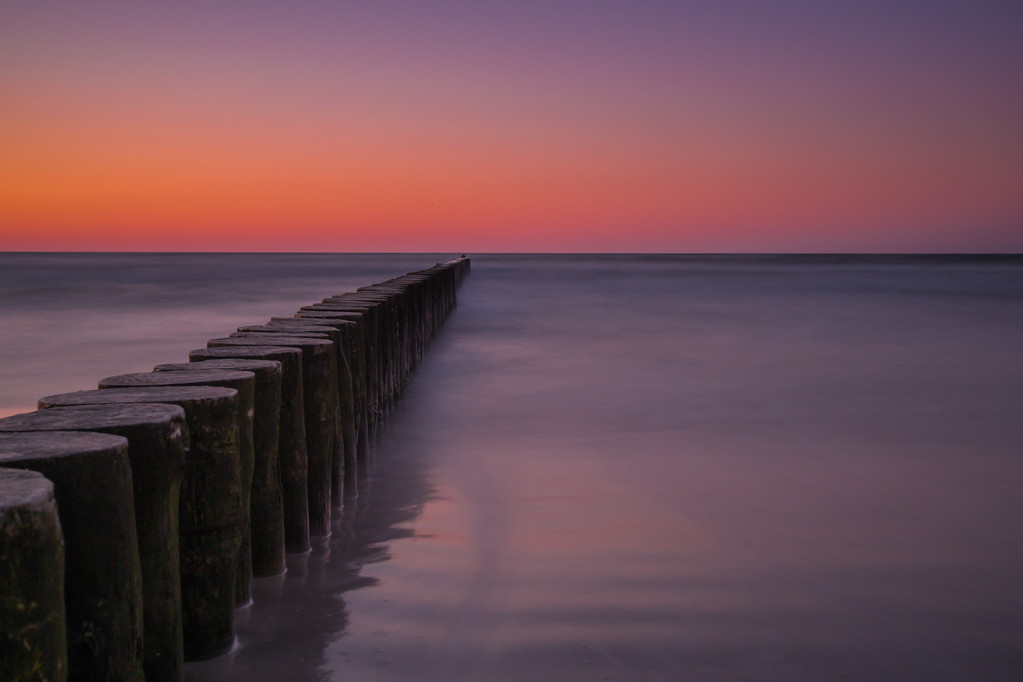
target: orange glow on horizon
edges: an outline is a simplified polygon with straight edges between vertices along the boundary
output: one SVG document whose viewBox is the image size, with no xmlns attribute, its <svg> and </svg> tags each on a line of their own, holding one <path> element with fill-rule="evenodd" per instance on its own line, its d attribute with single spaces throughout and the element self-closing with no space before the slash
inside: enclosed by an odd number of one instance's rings
<svg viewBox="0 0 1023 682">
<path fill-rule="evenodd" d="M 669 37 L 617 60 L 601 53 L 601 44 L 575 35 L 579 56 L 566 56 L 558 35 L 529 35 L 546 62 L 510 47 L 475 45 L 479 60 L 443 50 L 405 53 L 397 47 L 380 60 L 373 42 L 334 43 L 322 37 L 295 42 L 276 61 L 257 49 L 274 21 L 309 29 L 303 18 L 253 14 L 241 39 L 201 33 L 190 23 L 165 29 L 136 7 L 120 29 L 81 9 L 79 18 L 107 36 L 110 47 L 84 36 L 69 13 L 66 26 L 43 14 L 25 19 L 25 33 L 10 32 L 7 51 L 22 58 L 23 69 L 0 71 L 11 104 L 0 113 L 0 250 L 121 250 L 566 251 L 1023 250 L 1023 140 L 1014 111 L 1023 115 L 1023 101 L 995 79 L 987 90 L 968 74 L 921 77 L 910 69 L 852 70 L 840 61 L 823 71 L 779 49 L 767 55 L 737 48 L 725 59 L 699 61 Z M 59 42 L 48 52 L 29 39 L 33 31 Z M 594 34 L 618 37 L 612 25 L 593 25 Z M 173 40 L 186 34 L 192 42 L 186 51 Z M 390 14 L 364 21 L 394 21 Z"/>
</svg>

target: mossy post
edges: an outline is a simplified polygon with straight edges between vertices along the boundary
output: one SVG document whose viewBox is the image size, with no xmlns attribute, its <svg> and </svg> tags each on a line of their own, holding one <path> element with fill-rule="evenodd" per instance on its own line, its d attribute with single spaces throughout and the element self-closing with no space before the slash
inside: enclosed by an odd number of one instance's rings
<svg viewBox="0 0 1023 682">
<path fill-rule="evenodd" d="M 331 463 L 335 447 L 336 393 L 336 357 L 333 343 L 328 339 L 309 338 L 283 334 L 264 333 L 260 334 L 253 333 L 242 336 L 213 339 L 208 342 L 209 347 L 257 345 L 278 345 L 302 349 L 302 361 L 308 468 L 307 474 L 308 492 L 309 527 L 311 536 L 326 536 L 330 534 L 331 509 Z"/>
<path fill-rule="evenodd" d="M 208 386 L 167 386 L 160 387 L 117 388 L 78 392 L 44 397 L 38 402 L 41 409 L 67 406 L 114 403 L 169 403 L 180 405 L 185 411 L 190 443 L 187 453 L 179 503 L 179 541 L 184 661 L 209 659 L 224 653 L 234 644 L 234 593 L 237 559 L 241 542 L 241 484 L 238 459 L 238 392 L 231 388 Z M 71 533 L 65 522 L 65 533 Z"/>
<path fill-rule="evenodd" d="M 20 433 L 0 433 L 0 466 L 36 471 L 52 481 L 61 526 L 65 537 L 65 594 L 68 647 L 68 679 L 73 681 L 112 680 L 133 682 L 142 679 L 142 595 L 128 443 L 123 437 L 108 434 L 66 431 Z"/>
<path fill-rule="evenodd" d="M 45 476 L 35 471 L 0 468 L 0 585 L 4 586 L 0 604 L 0 680 L 42 680 L 61 682 L 67 679 L 67 644 L 65 618 L 64 587 L 65 558 L 63 541 L 52 484 Z M 0 462 L 17 454 L 0 454 Z"/>
<path fill-rule="evenodd" d="M 282 496 L 285 553 L 306 553 L 310 548 L 307 475 L 308 467 L 305 422 L 304 394 L 302 374 L 302 349 L 264 345 L 233 345 L 223 347 L 196 349 L 189 352 L 190 362 L 201 362 L 209 359 L 234 358 L 264 359 L 281 362 L 281 400 L 278 449 L 278 472 Z M 285 570 L 282 562 L 280 571 Z"/>
<path fill-rule="evenodd" d="M 253 435 L 254 463 L 249 508 L 252 572 L 255 577 L 267 577 L 281 573 L 285 567 L 284 523 L 278 454 L 281 405 L 281 365 L 280 361 L 251 359 L 216 359 L 199 362 L 165 364 L 154 367 L 154 372 L 177 371 L 232 370 L 252 372 L 255 376 Z"/>
<path fill-rule="evenodd" d="M 143 595 L 143 667 L 147 682 L 179 682 L 182 678 L 183 647 L 179 561 L 179 496 L 189 439 L 184 410 L 177 405 L 140 403 L 95 405 L 40 410 L 0 419 L 0 432 L 45 431 L 96 431 L 122 436 L 128 440 Z"/>
</svg>

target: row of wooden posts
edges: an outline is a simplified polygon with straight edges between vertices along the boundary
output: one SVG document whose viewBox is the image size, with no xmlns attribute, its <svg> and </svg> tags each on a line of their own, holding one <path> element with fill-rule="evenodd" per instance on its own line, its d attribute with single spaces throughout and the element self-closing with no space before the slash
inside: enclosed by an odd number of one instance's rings
<svg viewBox="0 0 1023 682">
<path fill-rule="evenodd" d="M 0 680 L 138 680 L 177 682 L 183 678 L 183 662 L 218 657 L 232 647 L 234 610 L 250 602 L 250 578 L 278 575 L 285 571 L 285 553 L 309 552 L 311 537 L 330 535 L 331 517 L 357 491 L 383 420 L 408 382 L 431 337 L 455 305 L 455 290 L 469 270 L 470 259 L 463 257 L 301 308 L 293 318 L 273 318 L 267 324 L 248 326 L 189 353 L 189 363 L 158 365 L 153 372 L 108 377 L 99 382 L 99 389 L 44 397 L 35 411 L 0 420 Z"/>
</svg>

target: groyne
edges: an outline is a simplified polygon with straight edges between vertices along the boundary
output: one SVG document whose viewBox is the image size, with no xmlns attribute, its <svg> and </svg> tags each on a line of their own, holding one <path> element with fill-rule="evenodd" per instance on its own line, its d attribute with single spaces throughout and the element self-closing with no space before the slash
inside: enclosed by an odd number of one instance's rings
<svg viewBox="0 0 1023 682">
<path fill-rule="evenodd" d="M 234 610 L 250 603 L 250 579 L 282 574 L 285 554 L 310 551 L 310 537 L 325 536 L 369 469 L 375 440 L 438 328 L 456 305 L 456 290 L 469 271 L 466 256 L 304 306 L 291 318 L 277 318 L 231 331 L 188 353 L 188 362 L 159 364 L 151 372 L 101 378 L 96 389 L 43 397 L 38 410 L 0 420 L 0 680 L 137 680 L 181 682 L 184 662 L 217 657 L 232 647 Z"/>
</svg>

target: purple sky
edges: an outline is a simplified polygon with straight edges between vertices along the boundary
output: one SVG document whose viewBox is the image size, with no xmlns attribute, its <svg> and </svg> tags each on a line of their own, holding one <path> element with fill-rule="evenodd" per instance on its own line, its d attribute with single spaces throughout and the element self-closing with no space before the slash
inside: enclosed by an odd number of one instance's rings
<svg viewBox="0 0 1023 682">
<path fill-rule="evenodd" d="M 0 82 L 7 104 L 0 114 L 0 145 L 8 151 L 0 170 L 0 249 L 178 249 L 191 236 L 210 233 L 223 249 L 244 237 L 252 250 L 294 250 L 745 251 L 1022 251 L 1023 234 L 1023 2 L 601 2 L 589 1 L 489 4 L 464 2 L 126 3 L 10 3 L 0 10 Z"/>
</svg>

